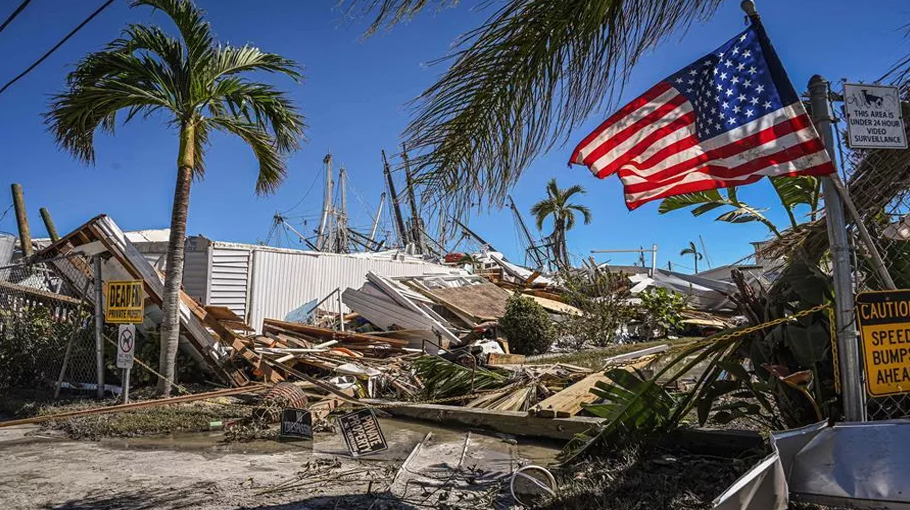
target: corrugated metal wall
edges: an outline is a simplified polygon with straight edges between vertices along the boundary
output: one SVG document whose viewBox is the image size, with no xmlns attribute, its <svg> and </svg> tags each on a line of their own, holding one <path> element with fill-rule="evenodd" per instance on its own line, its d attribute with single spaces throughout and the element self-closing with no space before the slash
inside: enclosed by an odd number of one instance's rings
<svg viewBox="0 0 910 510">
<path fill-rule="evenodd" d="M 246 318 L 247 314 L 250 267 L 251 253 L 250 249 L 219 246 L 219 243 L 212 243 L 211 256 L 211 274 L 209 279 L 208 298 L 205 304 L 215 306 L 226 306 L 242 318 Z M 186 283 L 186 275 L 183 282 Z"/>
<path fill-rule="evenodd" d="M 246 321 L 259 332 L 264 318 L 284 319 L 287 313 L 314 299 L 320 300 L 337 288 L 359 288 L 366 280 L 365 274 L 370 271 L 386 276 L 398 276 L 417 275 L 444 271 L 448 269 L 438 265 L 420 262 L 398 261 L 328 254 L 314 254 L 307 252 L 280 251 L 265 248 L 255 250 L 250 293 L 250 315 Z M 336 309 L 327 304 L 326 309 Z"/>
<path fill-rule="evenodd" d="M 185 251 L 183 284 L 185 292 L 201 303 L 206 303 L 207 299 L 208 275 L 209 257 L 207 251 Z"/>
</svg>

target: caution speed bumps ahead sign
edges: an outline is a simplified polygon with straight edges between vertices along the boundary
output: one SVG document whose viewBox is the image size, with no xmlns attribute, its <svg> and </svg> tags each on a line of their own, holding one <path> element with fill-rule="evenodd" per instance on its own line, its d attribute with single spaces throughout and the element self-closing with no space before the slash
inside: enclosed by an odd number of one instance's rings
<svg viewBox="0 0 910 510">
<path fill-rule="evenodd" d="M 866 292 L 858 294 L 855 301 L 857 319 L 862 341 L 867 387 L 869 394 L 876 397 L 906 393 L 910 393 L 910 290 L 895 290 L 897 291 Z"/>
<path fill-rule="evenodd" d="M 143 322 L 143 285 L 141 280 L 132 280 L 128 281 L 111 281 L 107 283 L 107 305 L 105 319 L 106 323 L 125 324 Z"/>
</svg>

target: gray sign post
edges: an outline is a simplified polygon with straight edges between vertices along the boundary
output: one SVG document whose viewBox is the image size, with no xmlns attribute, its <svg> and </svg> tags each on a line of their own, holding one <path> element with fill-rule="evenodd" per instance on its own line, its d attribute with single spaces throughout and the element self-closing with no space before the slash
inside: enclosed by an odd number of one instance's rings
<svg viewBox="0 0 910 510">
<path fill-rule="evenodd" d="M 854 321 L 854 292 L 847 229 L 843 205 L 834 180 L 837 176 L 836 172 L 831 176 L 822 177 L 825 206 L 825 215 L 833 264 L 833 276 L 835 291 L 838 360 L 840 371 L 842 395 L 845 417 L 847 421 L 864 421 L 865 415 L 864 396 L 859 348 Z M 834 134 L 831 122 L 833 118 L 828 99 L 829 93 L 829 84 L 822 76 L 816 75 L 809 80 L 809 90 L 813 121 L 824 143 L 832 162 L 836 166 L 836 158 L 834 152 Z"/>
</svg>

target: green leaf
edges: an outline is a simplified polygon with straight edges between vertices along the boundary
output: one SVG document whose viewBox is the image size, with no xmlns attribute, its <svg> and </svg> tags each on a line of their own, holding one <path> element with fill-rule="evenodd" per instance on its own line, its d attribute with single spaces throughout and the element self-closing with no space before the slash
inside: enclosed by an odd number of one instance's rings
<svg viewBox="0 0 910 510">
<path fill-rule="evenodd" d="M 807 328 L 794 324 L 787 325 L 784 337 L 786 345 L 790 350 L 798 364 L 804 368 L 814 368 L 821 362 L 829 358 L 830 345 L 830 338 L 828 328 L 820 322 L 816 322 Z"/>
<path fill-rule="evenodd" d="M 746 208 L 740 207 L 730 211 L 726 212 L 720 215 L 716 218 L 716 221 L 721 221 L 738 224 L 739 223 L 744 223 L 763 220 L 765 216 L 756 213 L 756 211 Z"/>
<path fill-rule="evenodd" d="M 706 191 L 686 194 L 668 197 L 663 200 L 659 206 L 658 213 L 663 214 L 677 209 L 704 204 L 710 202 L 718 202 L 723 203 L 724 199 L 717 190 L 710 190 Z"/>
<path fill-rule="evenodd" d="M 692 215 L 697 217 L 705 213 L 727 204 L 723 202 L 709 202 L 694 208 L 691 212 Z"/>
<path fill-rule="evenodd" d="M 785 207 L 792 208 L 798 205 L 805 205 L 814 206 L 818 201 L 818 193 L 817 178 L 812 176 L 800 176 L 796 177 L 771 177 L 770 180 L 780 198 L 781 202 Z"/>
</svg>

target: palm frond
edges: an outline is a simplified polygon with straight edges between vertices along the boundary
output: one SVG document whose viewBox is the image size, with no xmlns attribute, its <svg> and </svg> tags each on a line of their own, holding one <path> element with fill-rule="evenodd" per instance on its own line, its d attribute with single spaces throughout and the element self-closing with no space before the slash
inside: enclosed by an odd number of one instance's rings
<svg viewBox="0 0 910 510">
<path fill-rule="evenodd" d="M 456 6 L 460 0 L 352 0 L 348 2 L 341 0 L 339 4 L 343 5 L 348 3 L 348 7 L 344 8 L 347 15 L 359 17 L 364 16 L 373 16 L 374 18 L 364 36 L 370 36 L 383 27 L 390 28 L 399 23 L 409 21 L 426 8 L 430 3 L 437 4 L 438 9 Z"/>
<path fill-rule="evenodd" d="M 274 137 L 267 131 L 257 124 L 245 122 L 237 118 L 213 117 L 205 120 L 214 128 L 237 136 L 244 140 L 252 149 L 259 164 L 259 170 L 256 185 L 256 194 L 268 194 L 277 189 L 283 181 L 286 175 L 286 168 L 282 154 Z"/>
<path fill-rule="evenodd" d="M 115 55 L 103 52 L 90 55 L 83 60 L 85 67 L 80 66 L 69 77 L 69 91 L 52 96 L 49 112 L 45 114 L 45 120 L 59 145 L 79 159 L 88 163 L 94 163 L 94 134 L 99 129 L 111 133 L 115 128 L 117 111 L 128 110 L 126 122 L 139 113 L 149 114 L 157 109 L 174 107 L 163 87 L 147 87 L 146 81 L 162 70 L 130 55 Z M 124 69 L 143 70 L 138 76 L 128 73 Z"/>
<path fill-rule="evenodd" d="M 298 148 L 306 126 L 305 121 L 293 101 L 288 98 L 286 94 L 269 85 L 246 82 L 235 77 L 227 77 L 220 80 L 214 88 L 209 101 L 213 104 L 223 103 L 215 109 L 220 112 L 224 108 L 231 112 L 233 116 L 244 119 L 247 123 L 254 124 L 261 130 L 269 130 L 277 145 L 277 149 L 282 153 L 289 153 Z"/>
<path fill-rule="evenodd" d="M 246 45 L 241 47 L 225 46 L 219 46 L 215 51 L 211 64 L 212 81 L 225 76 L 229 76 L 248 71 L 263 71 L 284 74 L 299 82 L 303 79 L 299 65 L 294 61 L 275 54 L 263 52 L 259 48 Z"/>
<path fill-rule="evenodd" d="M 195 6 L 191 0 L 134 0 L 132 7 L 145 5 L 162 11 L 174 22 L 184 42 L 186 54 L 186 59 L 191 74 L 195 74 L 208 64 L 210 59 L 213 54 L 215 45 L 210 25 L 204 18 L 204 12 Z"/>
<path fill-rule="evenodd" d="M 717 189 L 700 192 L 690 193 L 668 197 L 663 199 L 660 204 L 658 210 L 658 214 L 664 214 L 676 210 L 697 205 L 711 205 L 711 207 L 699 213 L 699 214 L 728 203 L 720 194 Z"/>
<path fill-rule="evenodd" d="M 511 0 L 491 15 L 481 27 L 464 35 L 454 53 L 438 62 L 452 63 L 447 72 L 412 104 L 414 116 L 405 133 L 408 148 L 418 154 L 411 163 L 426 194 L 437 199 L 444 197 L 458 210 L 485 205 L 501 205 L 507 193 L 534 157 L 562 139 L 603 105 L 613 103 L 630 70 L 644 53 L 664 40 L 669 35 L 714 12 L 721 0 L 683 0 L 670 4 L 662 2 L 579 0 L 575 1 Z"/>
<path fill-rule="evenodd" d="M 592 220 L 592 214 L 590 209 L 586 206 L 576 204 L 572 204 L 567 206 L 568 209 L 572 209 L 579 212 L 583 215 L 584 224 L 590 224 Z"/>
<path fill-rule="evenodd" d="M 472 369 L 456 364 L 437 356 L 421 356 L 412 365 L 416 374 L 424 384 L 424 390 L 429 398 L 441 398 L 450 396 L 467 395 L 474 391 L 498 388 L 504 386 L 509 383 L 509 378 L 496 372 L 479 367 Z"/>
</svg>

